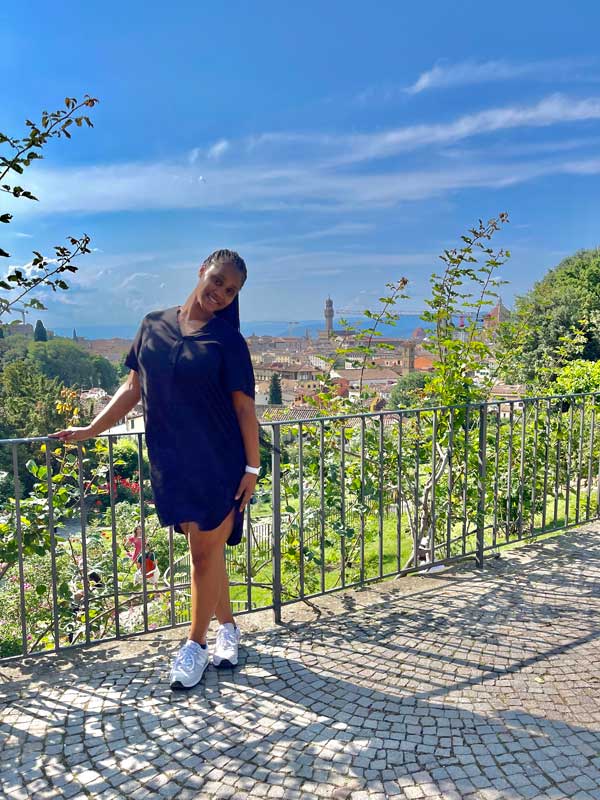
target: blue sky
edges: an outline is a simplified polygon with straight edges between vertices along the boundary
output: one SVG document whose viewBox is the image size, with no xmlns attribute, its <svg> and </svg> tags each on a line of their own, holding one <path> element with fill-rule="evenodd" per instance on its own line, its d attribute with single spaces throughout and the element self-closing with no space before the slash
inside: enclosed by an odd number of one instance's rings
<svg viewBox="0 0 600 800">
<path fill-rule="evenodd" d="M 512 251 L 502 296 L 508 304 L 570 252 L 599 245 L 600 131 L 600 58 L 597 47 L 600 7 L 591 0 L 575 3 L 576 14 L 561 2 L 506 2 L 489 7 L 477 2 L 316 2 L 160 2 L 47 3 L 25 1 L 0 11 L 2 88 L 0 130 L 15 136 L 23 131 L 23 119 L 60 106 L 65 95 L 93 94 L 102 102 L 93 112 L 94 129 L 78 131 L 71 141 L 54 142 L 21 182 L 41 197 L 38 204 L 23 201 L 10 207 L 16 218 L 0 232 L 12 266 L 26 264 L 33 248 L 47 251 L 67 235 L 91 234 L 95 253 L 84 259 L 68 293 L 49 296 L 44 320 L 48 326 L 135 325 L 146 311 L 183 302 L 193 287 L 198 263 L 219 246 L 238 249 L 247 261 L 250 276 L 240 301 L 245 321 L 318 319 L 328 293 L 338 309 L 373 308 L 387 281 L 406 275 L 410 281 L 405 311 L 422 309 L 438 254 L 478 220 L 507 210 L 512 221 L 496 242 Z"/>
</svg>

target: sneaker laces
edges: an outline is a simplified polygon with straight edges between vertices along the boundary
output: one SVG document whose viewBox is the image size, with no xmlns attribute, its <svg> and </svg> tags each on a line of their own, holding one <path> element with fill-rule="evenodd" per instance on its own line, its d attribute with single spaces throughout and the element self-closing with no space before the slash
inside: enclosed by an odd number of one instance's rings
<svg viewBox="0 0 600 800">
<path fill-rule="evenodd" d="M 174 666 L 178 668 L 180 667 L 188 671 L 194 668 L 195 660 L 195 656 L 199 647 L 195 642 L 189 641 L 181 648 L 174 662 Z"/>
<path fill-rule="evenodd" d="M 234 648 L 237 643 L 236 629 L 224 626 L 223 626 L 218 629 L 217 638 L 219 646 L 225 649 Z"/>
</svg>

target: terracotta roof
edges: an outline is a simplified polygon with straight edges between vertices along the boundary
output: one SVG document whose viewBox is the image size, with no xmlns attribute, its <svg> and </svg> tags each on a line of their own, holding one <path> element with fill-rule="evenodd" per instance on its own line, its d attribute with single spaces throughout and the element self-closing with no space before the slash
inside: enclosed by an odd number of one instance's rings
<svg viewBox="0 0 600 800">
<path fill-rule="evenodd" d="M 415 370 L 427 370 L 432 368 L 434 361 L 432 355 L 419 355 L 415 356 L 414 363 Z"/>
<path fill-rule="evenodd" d="M 373 380 L 383 380 L 387 379 L 391 381 L 396 381 L 399 375 L 389 368 L 365 368 L 363 376 L 363 380 L 368 383 L 369 379 Z M 334 372 L 342 378 L 346 380 L 360 379 L 361 369 L 359 368 L 352 368 L 350 369 L 335 369 Z"/>
<path fill-rule="evenodd" d="M 496 383 L 492 388 L 490 392 L 490 397 L 509 400 L 520 399 L 527 394 L 526 386 L 523 384 L 514 384 Z"/>
<path fill-rule="evenodd" d="M 311 406 L 303 406 L 291 407 L 275 405 L 267 406 L 256 406 L 258 419 L 265 422 L 272 421 L 282 421 L 302 419 L 312 419 L 321 416 L 319 409 Z"/>
</svg>

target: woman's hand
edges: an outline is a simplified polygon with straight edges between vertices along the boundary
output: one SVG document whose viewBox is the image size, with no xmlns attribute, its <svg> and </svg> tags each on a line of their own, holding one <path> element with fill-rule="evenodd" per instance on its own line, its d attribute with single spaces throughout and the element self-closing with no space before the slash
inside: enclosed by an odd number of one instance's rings
<svg viewBox="0 0 600 800">
<path fill-rule="evenodd" d="M 95 435 L 90 425 L 83 427 L 73 427 L 52 433 L 48 434 L 49 438 L 56 438 L 63 442 L 72 442 L 81 441 L 92 437 Z"/>
<path fill-rule="evenodd" d="M 250 501 L 253 495 L 257 481 L 257 476 L 251 473 L 244 473 L 235 496 L 236 501 L 241 498 L 239 507 L 242 512 Z"/>
</svg>

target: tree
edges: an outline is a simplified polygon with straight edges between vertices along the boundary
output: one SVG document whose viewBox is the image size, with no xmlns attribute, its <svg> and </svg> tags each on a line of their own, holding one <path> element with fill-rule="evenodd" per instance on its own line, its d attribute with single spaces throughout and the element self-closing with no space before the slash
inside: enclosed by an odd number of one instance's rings
<svg viewBox="0 0 600 800">
<path fill-rule="evenodd" d="M 48 339 L 47 332 L 44 326 L 42 321 L 38 319 L 35 326 L 34 333 L 34 341 L 39 342 L 46 342 Z"/>
<path fill-rule="evenodd" d="M 0 339 L 0 370 L 7 364 L 16 360 L 22 360 L 26 358 L 31 340 L 26 336 L 19 334 L 13 334 Z"/>
<path fill-rule="evenodd" d="M 1 402 L 3 419 L 11 435 L 15 437 L 46 435 L 48 431 L 57 429 L 63 421 L 56 404 L 60 403 L 63 386 L 59 380 L 46 377 L 41 371 L 33 367 L 31 363 L 25 360 L 11 362 L 3 369 L 1 383 Z"/>
<path fill-rule="evenodd" d="M 478 225 L 462 236 L 463 246 L 458 249 L 445 250 L 440 258 L 446 266 L 442 275 L 431 275 L 432 297 L 425 301 L 430 310 L 423 313 L 422 319 L 434 325 L 433 329 L 424 346 L 435 355 L 432 375 L 426 386 L 426 394 L 443 405 L 455 405 L 485 400 L 493 379 L 491 375 L 483 379 L 479 375 L 481 366 L 492 361 L 492 348 L 481 329 L 484 312 L 498 300 L 496 289 L 506 282 L 495 277 L 497 272 L 510 256 L 509 252 L 501 249 L 496 252 L 487 244 L 502 225 L 508 223 L 508 214 L 503 213 L 485 223 L 480 220 Z M 457 321 L 467 308 L 473 311 L 467 318 L 467 324 L 459 330 Z M 483 265 L 477 266 L 480 258 L 484 259 Z"/>
<path fill-rule="evenodd" d="M 423 390 L 428 378 L 427 374 L 422 372 L 414 371 L 401 376 L 396 384 L 393 388 L 388 403 L 388 408 L 392 409 L 397 408 L 408 408 L 421 406 L 423 402 Z"/>
<path fill-rule="evenodd" d="M 128 353 L 123 353 L 115 367 L 117 375 L 119 382 L 125 377 L 129 374 L 130 370 L 124 363 Z"/>
<path fill-rule="evenodd" d="M 112 364 L 102 357 L 93 355 L 85 350 L 78 344 L 69 339 L 63 338 L 54 338 L 46 342 L 32 342 L 29 347 L 28 358 L 43 374 L 50 378 L 57 378 L 67 386 L 77 386 L 81 388 L 90 388 L 98 384 L 107 391 L 111 392 L 118 384 L 116 372 Z"/>
<path fill-rule="evenodd" d="M 513 353 L 509 374 L 502 376 L 513 382 L 523 382 L 532 385 L 546 384 L 561 365 L 565 342 L 572 340 L 580 333 L 583 337 L 580 356 L 585 360 L 595 361 L 600 358 L 600 326 L 597 321 L 600 314 L 600 249 L 579 251 L 565 259 L 552 269 L 525 295 L 516 299 L 515 311 L 510 321 L 501 327 L 500 335 L 504 349 Z"/>
<path fill-rule="evenodd" d="M 5 145 L 12 151 L 6 156 L 0 154 L 0 190 L 17 199 L 23 198 L 35 201 L 39 199 L 21 185 L 4 183 L 7 179 L 12 180 L 14 175 L 21 175 L 32 162 L 43 158 L 42 150 L 51 138 L 71 138 L 70 128 L 74 122 L 78 128 L 85 124 L 89 127 L 93 127 L 88 115 L 76 115 L 83 108 L 93 108 L 99 100 L 86 95 L 80 104 L 76 98 L 66 97 L 65 108 L 51 113 L 43 111 L 40 123 L 25 120 L 30 132 L 23 138 L 14 138 L 0 132 L 0 145 Z M 46 258 L 38 251 L 33 251 L 34 257 L 30 266 L 38 271 L 31 277 L 20 268 L 15 268 L 4 280 L 0 280 L 0 289 L 16 294 L 8 296 L 0 296 L 0 317 L 20 301 L 26 306 L 41 309 L 46 308 L 38 299 L 30 298 L 27 302 L 22 299 L 38 286 L 48 286 L 54 291 L 68 289 L 68 284 L 61 276 L 66 272 L 76 272 L 78 268 L 72 263 L 76 257 L 90 252 L 89 246 L 90 238 L 85 234 L 79 239 L 67 237 L 72 250 L 64 246 L 55 246 L 53 258 Z M 14 216 L 7 212 L 0 212 L 0 223 L 9 224 Z M 9 257 L 9 253 L 0 246 L 0 257 Z"/>
<path fill-rule="evenodd" d="M 271 377 L 269 389 L 269 405 L 282 405 L 282 393 L 280 377 L 276 372 Z"/>
<path fill-rule="evenodd" d="M 117 371 L 114 365 L 107 359 L 99 355 L 93 355 L 91 360 L 94 370 L 94 385 L 102 388 L 110 393 L 116 390 L 119 384 L 119 379 Z"/>
<path fill-rule="evenodd" d="M 600 391 L 600 361 L 593 362 L 588 360 L 580 359 L 576 359 L 566 364 L 559 369 L 554 382 L 550 388 L 551 394 L 573 394 L 595 392 Z"/>
</svg>

